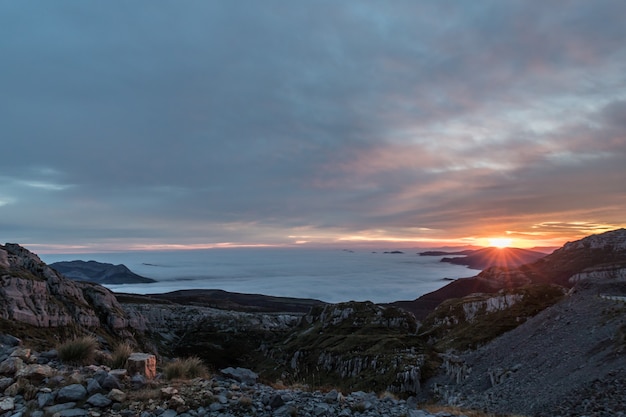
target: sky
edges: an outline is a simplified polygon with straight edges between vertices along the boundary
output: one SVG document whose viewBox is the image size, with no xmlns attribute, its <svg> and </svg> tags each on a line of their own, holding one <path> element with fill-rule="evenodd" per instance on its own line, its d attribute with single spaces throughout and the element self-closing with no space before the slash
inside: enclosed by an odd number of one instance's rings
<svg viewBox="0 0 626 417">
<path fill-rule="evenodd" d="M 18 243 L 40 252 L 191 248 L 254 245 L 428 246 L 489 243 L 489 238 L 509 239 L 513 246 L 555 245 L 626 225 L 626 1 L 502 1 L 276 1 L 14 1 L 0 0 L 0 240 Z"/>
</svg>

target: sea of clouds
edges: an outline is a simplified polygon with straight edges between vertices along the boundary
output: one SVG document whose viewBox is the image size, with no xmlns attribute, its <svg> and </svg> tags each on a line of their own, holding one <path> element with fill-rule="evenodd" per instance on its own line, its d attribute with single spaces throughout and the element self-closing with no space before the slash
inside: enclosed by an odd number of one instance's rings
<svg viewBox="0 0 626 417">
<path fill-rule="evenodd" d="M 117 264 L 124 264 L 137 274 L 158 280 L 149 284 L 107 285 L 112 291 L 145 294 L 153 294 L 185 289 L 219 289 L 234 292 L 317 299 L 328 302 L 357 301 L 369 300 L 378 303 L 413 299 L 444 286 L 449 282 L 443 279 L 475 276 L 479 271 L 440 262 L 441 257 L 419 256 L 416 250 L 393 254 L 367 250 L 351 251 L 332 249 L 229 248 L 186 251 L 132 251 L 120 253 L 76 254 L 50 254 L 40 256 L 47 263 L 80 259 Z"/>
</svg>

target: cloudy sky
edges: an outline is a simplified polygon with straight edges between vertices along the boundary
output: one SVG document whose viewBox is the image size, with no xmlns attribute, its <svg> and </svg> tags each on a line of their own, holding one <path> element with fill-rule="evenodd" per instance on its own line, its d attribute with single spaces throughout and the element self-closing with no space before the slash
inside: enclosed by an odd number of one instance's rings
<svg viewBox="0 0 626 417">
<path fill-rule="evenodd" d="M 484 238 L 503 236 L 522 246 L 562 244 L 590 233 L 626 226 L 626 5 L 625 1 L 412 1 L 119 1 L 91 2 L 77 1 L 0 1 L 0 240 L 20 243 L 37 251 L 126 249 L 248 244 L 439 245 L 454 243 L 485 243 Z"/>
</svg>

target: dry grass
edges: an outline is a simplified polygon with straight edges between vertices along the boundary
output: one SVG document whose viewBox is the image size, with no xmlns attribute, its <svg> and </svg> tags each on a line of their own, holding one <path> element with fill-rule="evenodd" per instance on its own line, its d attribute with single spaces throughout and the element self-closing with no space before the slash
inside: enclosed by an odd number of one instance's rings
<svg viewBox="0 0 626 417">
<path fill-rule="evenodd" d="M 63 343 L 57 346 L 58 356 L 61 361 L 69 364 L 78 365 L 85 365 L 90 364 L 94 361 L 98 344 L 97 339 L 93 336 L 83 336 Z"/>
<path fill-rule="evenodd" d="M 118 344 L 112 353 L 110 363 L 110 368 L 117 369 L 124 368 L 129 357 L 133 353 L 133 349 L 131 345 L 127 342 L 122 343 Z"/>
<path fill-rule="evenodd" d="M 202 360 L 197 357 L 190 357 L 183 359 L 177 359 L 165 365 L 163 373 L 166 379 L 170 380 L 177 379 L 191 379 L 201 377 L 206 377 L 208 374 L 208 370 L 202 361 Z"/>
</svg>

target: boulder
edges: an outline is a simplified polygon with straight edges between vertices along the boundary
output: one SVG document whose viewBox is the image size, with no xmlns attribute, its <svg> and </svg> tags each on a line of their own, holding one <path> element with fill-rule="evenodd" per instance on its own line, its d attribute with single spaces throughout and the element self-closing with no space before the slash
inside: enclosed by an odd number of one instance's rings
<svg viewBox="0 0 626 417">
<path fill-rule="evenodd" d="M 80 384 L 71 384 L 60 389 L 55 400 L 59 403 L 64 403 L 80 401 L 84 399 L 87 395 L 87 390 Z"/>
<path fill-rule="evenodd" d="M 118 389 L 113 389 L 108 393 L 108 398 L 116 402 L 123 402 L 126 398 L 126 394 L 122 391 Z"/>
<path fill-rule="evenodd" d="M 248 369 L 239 367 L 237 368 L 228 367 L 220 371 L 224 376 L 235 379 L 241 382 L 250 384 L 254 384 L 258 379 L 258 375 L 254 372 Z"/>
<path fill-rule="evenodd" d="M 93 394 L 104 391 L 98 381 L 94 378 L 92 378 L 88 380 L 87 387 L 87 391 L 89 394 Z"/>
<path fill-rule="evenodd" d="M 17 357 L 21 359 L 26 362 L 30 359 L 31 355 L 31 349 L 26 348 L 22 347 L 18 347 L 9 355 L 12 357 Z"/>
<path fill-rule="evenodd" d="M 36 382 L 41 382 L 46 378 L 51 377 L 54 373 L 54 369 L 47 365 L 32 364 L 34 365 L 28 365 L 22 368 L 16 372 L 15 377 L 18 378 L 24 378 Z"/>
<path fill-rule="evenodd" d="M 18 338 L 11 335 L 5 334 L 0 334 L 0 344 L 10 346 L 17 346 L 21 345 L 22 341 Z"/>
<path fill-rule="evenodd" d="M 9 411 L 14 409 L 15 407 L 15 402 L 14 398 L 10 397 L 3 398 L 5 399 L 0 400 L 0 411 L 3 412 Z"/>
<path fill-rule="evenodd" d="M 143 353 L 132 353 L 129 357 L 127 361 L 127 369 L 129 374 L 133 375 L 138 374 L 143 376 L 148 379 L 152 379 L 156 377 L 156 356 L 151 354 Z"/>
<path fill-rule="evenodd" d="M 95 407 L 101 408 L 108 407 L 112 402 L 113 401 L 100 393 L 96 393 L 87 399 L 87 403 Z"/>
<path fill-rule="evenodd" d="M 11 385 L 15 382 L 13 378 L 6 377 L 2 377 L 1 379 L 0 377 L 0 392 L 2 392 Z"/>
<path fill-rule="evenodd" d="M 5 375 L 14 376 L 18 371 L 24 367 L 24 363 L 23 360 L 17 357 L 9 357 L 0 364 L 0 375 Z"/>
</svg>

